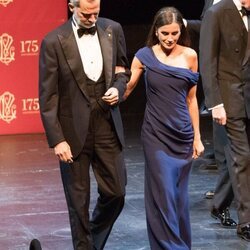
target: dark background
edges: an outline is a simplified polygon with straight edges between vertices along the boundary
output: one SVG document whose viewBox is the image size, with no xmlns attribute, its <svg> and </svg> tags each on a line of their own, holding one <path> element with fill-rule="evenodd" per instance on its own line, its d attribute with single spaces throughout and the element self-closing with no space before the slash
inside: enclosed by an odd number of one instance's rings
<svg viewBox="0 0 250 250">
<path fill-rule="evenodd" d="M 170 0 L 101 0 L 101 16 L 108 17 L 115 20 L 119 22 L 123 25 L 132 24 L 147 24 L 151 23 L 154 15 L 161 7 L 168 6 L 173 6 L 179 9 L 185 18 L 191 19 L 195 19 L 199 18 L 204 2 L 203 0 L 174 0 L 176 1 Z"/>
<path fill-rule="evenodd" d="M 122 24 L 124 32 L 127 46 L 127 55 L 130 62 L 131 62 L 135 53 L 139 48 L 143 47 L 152 21 L 155 14 L 161 7 L 170 6 L 176 7 L 182 14 L 185 19 L 199 19 L 204 4 L 204 0 L 101 0 L 101 9 L 100 16 L 110 18 Z M 143 114 L 145 105 L 145 92 L 143 78 L 142 77 L 136 88 L 126 101 L 120 105 L 123 115 L 136 115 L 140 116 Z M 69 17 L 72 15 L 69 11 Z M 197 97 L 201 94 L 197 93 Z"/>
<path fill-rule="evenodd" d="M 198 19 L 204 4 L 204 0 L 101 0 L 101 9 L 100 16 L 107 17 L 119 22 L 123 25 L 134 24 L 150 24 L 152 20 L 154 15 L 161 7 L 168 6 L 173 6 L 179 9 L 185 18 L 190 19 Z M 71 15 L 69 12 L 69 16 Z"/>
</svg>

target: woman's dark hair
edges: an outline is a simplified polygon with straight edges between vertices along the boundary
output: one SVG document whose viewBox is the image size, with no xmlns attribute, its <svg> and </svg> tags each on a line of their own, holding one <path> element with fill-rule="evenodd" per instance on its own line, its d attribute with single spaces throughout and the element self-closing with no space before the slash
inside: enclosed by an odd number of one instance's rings
<svg viewBox="0 0 250 250">
<path fill-rule="evenodd" d="M 189 46 L 190 44 L 190 40 L 189 35 L 185 26 L 183 22 L 183 19 L 182 15 L 176 8 L 172 7 L 163 7 L 155 15 L 153 23 L 149 32 L 148 37 L 146 41 L 146 46 L 151 47 L 159 42 L 158 38 L 156 34 L 157 29 L 165 25 L 168 25 L 173 23 L 177 23 L 180 27 L 181 34 L 179 39 L 177 43 L 180 45 Z"/>
</svg>

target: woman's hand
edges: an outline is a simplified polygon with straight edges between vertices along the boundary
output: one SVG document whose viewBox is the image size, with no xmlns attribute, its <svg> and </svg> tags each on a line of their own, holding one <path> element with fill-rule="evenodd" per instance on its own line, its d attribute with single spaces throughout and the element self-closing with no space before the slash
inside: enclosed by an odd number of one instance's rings
<svg viewBox="0 0 250 250">
<path fill-rule="evenodd" d="M 195 141 L 194 139 L 193 146 L 193 153 L 192 158 L 195 159 L 196 159 L 201 156 L 204 152 L 204 147 L 200 139 L 196 139 Z"/>
</svg>

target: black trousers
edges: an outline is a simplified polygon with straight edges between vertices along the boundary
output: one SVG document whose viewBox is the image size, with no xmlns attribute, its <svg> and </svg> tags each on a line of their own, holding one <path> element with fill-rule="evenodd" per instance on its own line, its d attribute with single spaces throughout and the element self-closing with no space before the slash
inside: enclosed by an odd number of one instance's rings
<svg viewBox="0 0 250 250">
<path fill-rule="evenodd" d="M 225 208 L 230 206 L 234 198 L 234 194 L 233 192 L 231 179 L 230 177 L 227 160 L 229 155 L 228 148 L 228 143 L 227 133 L 225 127 L 225 126 L 220 125 L 215 122 L 213 122 L 213 135 L 214 151 L 216 164 L 218 168 L 218 177 L 216 186 L 215 190 L 215 194 L 212 201 L 212 206 L 222 212 Z"/>
<path fill-rule="evenodd" d="M 229 140 L 229 151 L 230 153 L 228 161 L 229 165 L 229 171 L 236 202 L 237 206 L 237 210 L 239 222 L 242 225 L 250 223 L 250 160 L 250 120 L 246 118 L 229 118 L 228 116 L 226 127 Z"/>
<path fill-rule="evenodd" d="M 103 249 L 115 221 L 119 215 L 124 205 L 124 201 L 126 180 L 126 173 L 123 154 L 121 146 L 118 140 L 111 120 L 109 111 L 105 111 L 96 103 L 94 102 L 89 125 L 88 135 L 82 152 L 79 156 L 72 164 L 60 163 L 61 175 L 68 207 L 74 250 L 82 250 Z M 90 174 L 89 176 L 90 165 L 91 165 L 96 179 L 99 196 L 91 218 L 89 215 L 90 191 Z"/>
</svg>

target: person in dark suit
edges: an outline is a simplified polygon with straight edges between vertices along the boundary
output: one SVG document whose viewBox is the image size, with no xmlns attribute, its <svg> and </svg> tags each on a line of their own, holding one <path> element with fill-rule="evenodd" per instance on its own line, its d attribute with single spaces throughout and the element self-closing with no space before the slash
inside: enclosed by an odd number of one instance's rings
<svg viewBox="0 0 250 250">
<path fill-rule="evenodd" d="M 41 118 L 44 126 L 49 145 L 58 157 L 60 161 L 60 170 L 68 208 L 74 249 L 81 250 L 103 249 L 115 221 L 119 215 L 124 205 L 126 178 L 126 173 L 123 154 L 124 139 L 122 122 L 118 104 L 125 91 L 130 74 L 126 52 L 124 35 L 120 24 L 109 19 L 98 17 L 100 9 L 100 0 L 71 0 L 68 5 L 73 15 L 66 23 L 49 33 L 42 41 L 39 62 L 39 94 Z M 89 173 L 90 163 L 97 182 L 99 196 L 91 218 L 89 219 L 90 185 L 90 177 Z"/>
<path fill-rule="evenodd" d="M 189 20 L 188 18 L 185 22 L 185 24 L 190 35 L 191 43 L 192 48 L 196 50 L 198 53 L 199 48 L 199 44 L 200 30 L 202 18 L 203 18 L 205 13 L 207 9 L 213 5 L 214 0 L 205 0 L 203 9 L 199 19 Z"/>
<path fill-rule="evenodd" d="M 207 9 L 213 5 L 213 2 L 220 1 L 218 0 L 205 0 L 203 9 L 199 19 L 194 19 L 192 20 L 188 19 L 184 19 L 184 23 L 190 36 L 191 44 L 191 48 L 193 48 L 199 55 L 199 46 L 200 28 L 202 19 Z M 208 111 L 207 111 L 204 100 L 204 95 L 202 87 L 202 83 L 200 79 L 199 78 L 199 82 L 197 86 L 197 98 L 199 106 L 200 115 L 209 115 Z M 214 154 L 210 155 L 206 154 L 208 158 L 214 159 Z M 212 163 L 213 163 L 214 166 L 214 160 Z"/>
<path fill-rule="evenodd" d="M 249 52 L 250 48 L 249 29 L 246 16 L 241 13 L 243 7 L 250 11 L 250 0 L 221 0 L 218 4 L 214 5 L 206 11 L 201 27 L 200 42 L 200 70 L 202 78 L 207 107 L 212 110 L 212 116 L 214 121 L 219 125 L 225 125 L 227 136 L 229 142 L 225 147 L 227 164 L 235 197 L 238 217 L 237 235 L 250 242 L 250 181 L 250 149 L 249 145 L 250 139 L 250 71 Z"/>
<path fill-rule="evenodd" d="M 200 14 L 200 19 L 194 19 L 192 20 L 188 19 L 184 19 L 184 23 L 190 36 L 191 42 L 191 46 L 198 54 L 199 52 L 199 42 L 200 32 L 201 22 L 207 9 L 213 5 L 214 4 L 220 1 L 221 0 L 205 0 L 201 15 Z M 202 87 L 202 84 L 201 79 L 198 85 L 198 90 L 197 92 L 198 96 L 198 100 L 200 112 L 201 115 L 207 115 L 209 114 L 206 108 L 204 100 L 204 95 Z M 208 157 L 212 159 L 214 159 L 214 155 L 208 156 Z"/>
<path fill-rule="evenodd" d="M 230 178 L 227 164 L 225 148 L 228 143 L 226 131 L 224 126 L 219 125 L 213 121 L 213 149 L 215 161 L 216 165 L 218 169 L 218 179 L 216 184 L 215 191 L 210 191 L 210 190 L 205 193 L 207 199 L 210 194 L 213 198 L 211 208 L 211 216 L 216 219 L 219 219 L 222 226 L 228 228 L 235 228 L 237 224 L 231 217 L 230 213 L 229 208 L 234 198 L 234 195 Z M 187 20 L 187 26 L 188 30 L 192 32 L 191 34 L 196 34 L 199 40 L 201 23 L 204 16 L 207 10 L 213 5 L 221 1 L 219 0 L 206 0 L 204 6 L 201 16 L 201 20 Z"/>
</svg>

